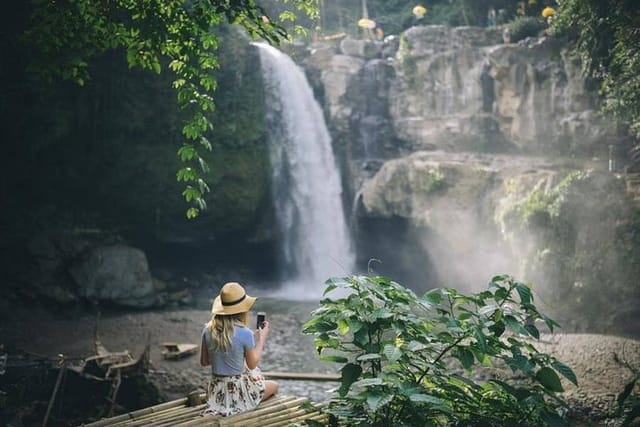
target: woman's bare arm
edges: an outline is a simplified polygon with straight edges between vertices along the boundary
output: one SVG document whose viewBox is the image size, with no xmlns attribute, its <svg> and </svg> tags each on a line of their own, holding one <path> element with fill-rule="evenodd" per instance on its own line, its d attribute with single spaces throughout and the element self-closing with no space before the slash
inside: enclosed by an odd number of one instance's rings
<svg viewBox="0 0 640 427">
<path fill-rule="evenodd" d="M 204 336 L 203 334 L 200 349 L 200 362 L 201 366 L 206 366 L 210 365 L 209 355 L 208 352 Z"/>
<path fill-rule="evenodd" d="M 248 369 L 255 369 L 258 365 L 260 361 L 262 354 L 263 349 L 269 330 L 269 322 L 265 321 L 262 328 L 259 329 L 256 333 L 256 346 L 252 349 L 247 349 L 245 352 L 245 359 Z"/>
</svg>

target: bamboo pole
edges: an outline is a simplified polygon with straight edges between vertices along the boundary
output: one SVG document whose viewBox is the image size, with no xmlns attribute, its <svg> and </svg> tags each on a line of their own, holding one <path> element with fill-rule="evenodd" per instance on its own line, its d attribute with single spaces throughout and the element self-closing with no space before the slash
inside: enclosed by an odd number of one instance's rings
<svg viewBox="0 0 640 427">
<path fill-rule="evenodd" d="M 190 421 L 184 422 L 185 423 L 176 424 L 175 427 L 192 427 L 203 426 L 205 425 L 209 427 L 219 427 L 219 419 L 222 417 L 218 416 L 204 415 Z"/>
<path fill-rule="evenodd" d="M 310 411 L 297 406 L 292 412 L 279 413 L 270 417 L 266 418 L 260 418 L 252 419 L 251 422 L 246 424 L 247 427 L 260 426 L 264 427 L 276 424 L 286 420 L 293 420 L 305 415 L 309 415 Z"/>
<path fill-rule="evenodd" d="M 155 413 L 177 406 L 184 405 L 187 403 L 187 397 L 168 402 L 167 402 L 142 409 L 124 414 L 109 418 L 104 418 L 88 424 L 81 424 L 85 427 L 101 427 L 109 425 L 110 426 L 117 423 L 128 420 L 138 418 L 144 415 Z"/>
<path fill-rule="evenodd" d="M 158 420 L 150 424 L 146 424 L 146 426 L 161 427 L 172 427 L 182 422 L 186 422 L 191 420 L 195 417 L 199 417 L 202 412 L 204 408 L 194 411 L 177 414 L 169 418 Z"/>
<path fill-rule="evenodd" d="M 201 405 L 197 407 L 184 407 L 174 408 L 174 409 L 150 416 L 145 417 L 122 424 L 116 427 L 128 427 L 147 426 L 156 423 L 161 423 L 187 414 L 191 417 L 196 414 L 204 410 L 205 405 Z"/>
<path fill-rule="evenodd" d="M 262 425 L 266 422 L 276 417 L 281 419 L 284 417 L 285 419 L 293 417 L 295 413 L 299 410 L 300 406 L 296 405 L 291 407 L 282 409 L 275 411 L 262 414 L 256 415 L 251 416 L 242 420 L 237 420 L 230 425 L 246 427 Z"/>
<path fill-rule="evenodd" d="M 262 372 L 262 375 L 266 378 L 276 379 L 295 380 L 318 381 L 340 381 L 341 376 L 336 374 L 314 373 L 283 372 L 268 371 L 266 372 Z"/>
<path fill-rule="evenodd" d="M 125 426 L 130 427 L 142 425 L 152 419 L 156 419 L 159 417 L 164 417 L 177 412 L 184 410 L 187 406 L 177 406 L 179 407 L 168 408 L 164 410 L 156 412 L 152 412 L 126 420 L 120 421 L 116 423 L 107 425 L 114 427 L 123 427 Z"/>
<path fill-rule="evenodd" d="M 66 364 L 63 356 L 61 356 L 62 364 L 60 368 L 52 394 L 46 410 L 45 416 L 43 420 L 42 427 L 46 427 L 47 423 L 57 395 L 58 390 L 60 386 L 61 382 L 63 376 L 66 371 Z"/>
<path fill-rule="evenodd" d="M 287 425 L 293 421 L 298 421 L 324 415 L 326 415 L 319 411 L 327 405 L 325 403 L 316 405 L 309 409 L 301 407 L 298 407 L 297 411 L 285 417 L 284 415 L 274 417 L 269 419 L 265 423 L 259 424 L 263 427 L 268 427 L 276 426 Z"/>
<path fill-rule="evenodd" d="M 327 418 L 326 414 L 316 413 L 308 413 L 293 417 L 287 418 L 274 423 L 263 424 L 263 426 L 268 427 L 279 427 L 288 426 L 297 423 L 313 419 L 316 420 L 323 420 Z"/>
<path fill-rule="evenodd" d="M 262 410 L 286 403 L 297 398 L 294 396 L 283 396 L 281 397 L 275 397 L 263 402 L 253 411 L 233 416 L 227 418 L 219 416 L 206 415 L 186 422 L 174 425 L 177 427 L 194 427 L 206 425 L 209 426 L 220 426 L 220 420 L 226 420 L 224 422 L 236 422 L 233 420 L 238 420 L 238 417 L 248 414 L 257 410 Z"/>
<path fill-rule="evenodd" d="M 295 398 L 289 402 L 276 404 L 271 406 L 243 413 L 230 417 L 226 419 L 220 419 L 220 426 L 233 425 L 239 422 L 242 426 L 242 421 L 256 416 L 261 416 L 267 414 L 271 414 L 275 412 L 288 409 L 292 407 L 298 406 L 302 403 L 308 400 L 305 398 Z"/>
</svg>

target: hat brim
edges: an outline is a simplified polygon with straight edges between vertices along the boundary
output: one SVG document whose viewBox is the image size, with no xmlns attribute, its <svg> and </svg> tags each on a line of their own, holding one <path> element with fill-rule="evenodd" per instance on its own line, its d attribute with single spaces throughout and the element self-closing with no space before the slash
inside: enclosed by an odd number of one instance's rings
<svg viewBox="0 0 640 427">
<path fill-rule="evenodd" d="M 255 302 L 257 298 L 246 295 L 244 299 L 240 302 L 236 304 L 232 305 L 223 305 L 219 294 L 214 300 L 212 308 L 212 314 L 223 315 L 231 315 L 245 312 L 249 311 Z"/>
</svg>

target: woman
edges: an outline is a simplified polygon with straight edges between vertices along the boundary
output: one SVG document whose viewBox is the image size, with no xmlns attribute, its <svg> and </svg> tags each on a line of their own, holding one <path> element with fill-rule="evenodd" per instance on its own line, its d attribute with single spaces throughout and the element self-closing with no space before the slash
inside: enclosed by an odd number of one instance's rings
<svg viewBox="0 0 640 427">
<path fill-rule="evenodd" d="M 266 381 L 257 367 L 260 361 L 263 349 L 269 330 L 269 322 L 265 321 L 257 331 L 252 331 L 247 327 L 248 312 L 257 298 L 248 296 L 239 283 L 231 282 L 224 285 L 213 304 L 211 320 L 205 325 L 202 335 L 200 362 L 202 366 L 212 365 L 212 375 L 208 388 L 208 407 L 204 414 L 216 414 L 227 416 L 254 409 L 260 402 L 269 398 L 277 392 L 278 384 L 273 381 Z"/>
</svg>

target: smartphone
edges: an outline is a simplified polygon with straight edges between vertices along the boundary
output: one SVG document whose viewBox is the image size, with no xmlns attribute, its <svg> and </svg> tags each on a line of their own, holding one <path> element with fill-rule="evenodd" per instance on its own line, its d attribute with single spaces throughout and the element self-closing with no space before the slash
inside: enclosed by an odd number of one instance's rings
<svg viewBox="0 0 640 427">
<path fill-rule="evenodd" d="M 266 319 L 266 313 L 264 312 L 258 312 L 257 315 L 257 328 L 260 329 L 262 328 L 263 324 Z"/>
</svg>

